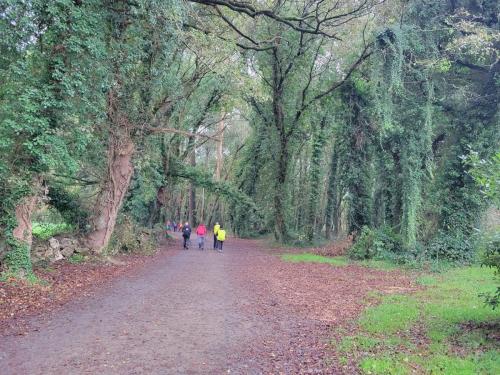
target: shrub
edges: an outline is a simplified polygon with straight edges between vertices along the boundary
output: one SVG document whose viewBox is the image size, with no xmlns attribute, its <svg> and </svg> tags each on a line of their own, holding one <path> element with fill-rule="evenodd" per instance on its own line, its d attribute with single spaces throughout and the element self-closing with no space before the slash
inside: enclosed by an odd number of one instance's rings
<svg viewBox="0 0 500 375">
<path fill-rule="evenodd" d="M 481 255 L 481 264 L 488 267 L 493 268 L 497 277 L 500 277 L 500 231 L 491 236 L 486 239 L 484 245 L 484 249 Z M 490 293 L 486 293 L 480 295 L 485 298 L 485 302 L 490 305 L 491 305 L 494 310 L 500 303 L 500 286 L 497 286 L 496 292 Z"/>
<path fill-rule="evenodd" d="M 151 254 L 156 250 L 160 236 L 158 233 L 160 226 L 155 230 L 141 227 L 135 223 L 130 217 L 123 215 L 120 219 L 116 226 L 108 246 L 107 252 L 113 254 L 120 252 L 125 253 L 142 253 Z"/>
<path fill-rule="evenodd" d="M 66 223 L 38 223 L 34 222 L 32 226 L 32 235 L 41 240 L 46 240 L 59 234 L 72 232 L 74 229 L 74 227 Z"/>
<path fill-rule="evenodd" d="M 56 184 L 50 186 L 48 193 L 49 201 L 49 205 L 55 208 L 60 214 L 64 220 L 74 226 L 80 232 L 84 233 L 89 228 L 87 228 L 89 212 L 84 208 L 76 193 L 70 193 L 61 186 Z"/>
<path fill-rule="evenodd" d="M 375 230 L 371 229 L 365 226 L 362 230 L 357 240 L 348 252 L 349 258 L 358 260 L 375 259 L 395 259 L 398 254 L 401 254 L 402 248 L 402 238 L 389 227 L 385 227 Z"/>
<path fill-rule="evenodd" d="M 370 259 L 374 257 L 374 242 L 375 234 L 373 230 L 365 226 L 362 230 L 355 243 L 348 252 L 348 256 L 352 259 L 361 260 Z"/>
<path fill-rule="evenodd" d="M 439 231 L 435 238 L 428 246 L 426 250 L 426 258 L 431 259 L 440 260 L 438 259 L 448 260 L 455 263 L 464 264 L 470 263 L 475 258 L 474 243 L 474 239 L 461 232 L 456 231 L 452 232 L 447 232 Z"/>
</svg>

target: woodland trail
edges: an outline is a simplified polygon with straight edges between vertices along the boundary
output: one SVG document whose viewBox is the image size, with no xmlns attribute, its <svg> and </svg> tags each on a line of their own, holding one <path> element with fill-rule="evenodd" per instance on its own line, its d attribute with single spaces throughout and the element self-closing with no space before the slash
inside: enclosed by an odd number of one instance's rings
<svg viewBox="0 0 500 375">
<path fill-rule="evenodd" d="M 399 273 L 370 270 L 359 266 L 335 267 L 326 265 L 285 263 L 265 250 L 261 242 L 235 239 L 227 241 L 224 255 L 208 250 L 201 252 L 196 249 L 185 251 L 168 246 L 141 269 L 119 277 L 93 296 L 75 299 L 51 314 L 43 314 L 30 320 L 27 335 L 0 335 L 0 359 L 2 374 L 188 374 L 351 373 L 356 370 L 347 366 L 338 367 L 334 352 L 328 342 L 336 327 L 345 325 L 361 311 L 366 293 L 375 290 L 390 293 L 395 290 L 412 289 L 410 280 Z"/>
</svg>

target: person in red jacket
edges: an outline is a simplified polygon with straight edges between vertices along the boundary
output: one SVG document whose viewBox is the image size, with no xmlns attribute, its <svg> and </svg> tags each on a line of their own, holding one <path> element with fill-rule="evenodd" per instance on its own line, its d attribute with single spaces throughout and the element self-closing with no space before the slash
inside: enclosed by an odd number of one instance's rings
<svg viewBox="0 0 500 375">
<path fill-rule="evenodd" d="M 199 249 L 204 250 L 205 236 L 207 232 L 206 226 L 205 226 L 202 221 L 197 228 L 196 231 L 197 236 Z"/>
</svg>

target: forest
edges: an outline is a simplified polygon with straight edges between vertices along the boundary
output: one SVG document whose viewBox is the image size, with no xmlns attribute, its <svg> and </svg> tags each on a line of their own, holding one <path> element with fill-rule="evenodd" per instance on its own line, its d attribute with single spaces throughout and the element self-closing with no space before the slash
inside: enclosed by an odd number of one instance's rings
<svg viewBox="0 0 500 375">
<path fill-rule="evenodd" d="M 484 309 L 481 332 L 494 341 L 477 345 L 490 356 L 484 371 L 424 369 L 420 363 L 408 371 L 374 358 L 365 368 L 360 356 L 347 357 L 345 370 L 321 370 L 317 373 L 495 373 L 499 368 L 499 341 L 500 193 L 500 8 L 497 0 L 13 0 L 0 1 L 0 286 L 15 283 L 41 284 L 37 269 L 59 261 L 74 265 L 96 262 L 120 263 L 122 254 L 153 254 L 164 243 L 166 222 L 188 223 L 194 228 L 203 222 L 210 229 L 220 221 L 236 243 L 243 248 L 261 240 L 271 249 L 334 250 L 319 252 L 320 263 L 339 255 L 348 264 L 381 263 L 413 272 L 451 272 L 467 286 L 468 300 Z M 289 253 L 283 257 L 314 274 L 308 261 Z M 474 283 L 489 277 L 489 288 L 475 290 Z M 270 373 L 304 373 L 286 366 Z M 129 373 L 130 367 L 116 373 Z"/>
</svg>

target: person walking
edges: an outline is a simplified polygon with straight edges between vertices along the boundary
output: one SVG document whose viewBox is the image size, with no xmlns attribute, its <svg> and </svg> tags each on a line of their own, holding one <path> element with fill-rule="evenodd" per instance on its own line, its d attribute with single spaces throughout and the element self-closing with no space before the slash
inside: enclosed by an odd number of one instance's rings
<svg viewBox="0 0 500 375">
<path fill-rule="evenodd" d="M 189 243 L 190 239 L 191 232 L 191 228 L 188 222 L 186 222 L 184 226 L 182 228 L 183 246 L 184 249 L 188 250 Z"/>
<path fill-rule="evenodd" d="M 216 222 L 214 228 L 213 227 L 214 240 L 213 249 L 216 250 L 218 248 L 217 243 L 217 234 L 220 228 L 220 226 L 218 222 Z"/>
<path fill-rule="evenodd" d="M 202 221 L 198 226 L 196 230 L 197 237 L 198 241 L 198 246 L 200 250 L 204 250 L 205 237 L 207 230 L 205 225 L 204 225 Z"/>
<path fill-rule="evenodd" d="M 172 222 L 173 232 L 176 232 L 177 230 L 177 223 L 174 221 Z"/>
<path fill-rule="evenodd" d="M 222 252 L 223 248 L 223 244 L 226 238 L 226 231 L 224 230 L 222 225 L 220 225 L 220 227 L 218 230 L 217 235 L 217 239 L 218 251 L 221 252 Z"/>
</svg>

